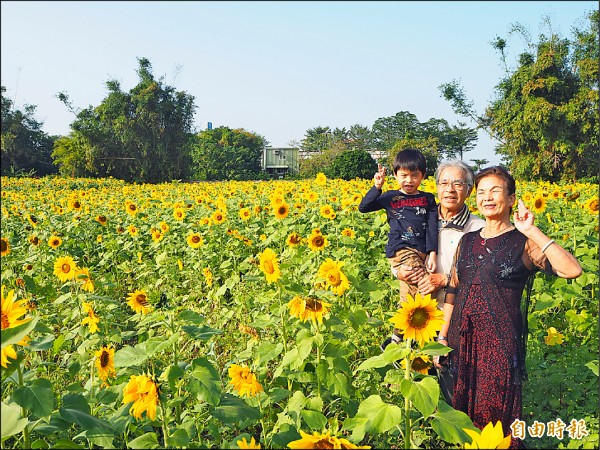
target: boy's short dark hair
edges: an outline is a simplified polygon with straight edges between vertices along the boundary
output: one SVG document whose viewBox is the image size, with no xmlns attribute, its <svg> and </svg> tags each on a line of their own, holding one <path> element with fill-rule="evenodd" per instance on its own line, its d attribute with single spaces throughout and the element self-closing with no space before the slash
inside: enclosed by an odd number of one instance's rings
<svg viewBox="0 0 600 450">
<path fill-rule="evenodd" d="M 420 171 L 425 177 L 426 171 L 426 160 L 423 154 L 418 150 L 410 148 L 401 151 L 397 153 L 393 165 L 393 173 L 395 174 L 399 169 L 403 169 L 411 171 Z"/>
</svg>

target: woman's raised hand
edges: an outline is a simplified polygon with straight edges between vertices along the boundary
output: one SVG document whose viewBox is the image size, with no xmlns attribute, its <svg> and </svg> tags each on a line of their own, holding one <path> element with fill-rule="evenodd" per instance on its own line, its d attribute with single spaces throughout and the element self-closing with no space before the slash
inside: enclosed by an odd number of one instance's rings
<svg viewBox="0 0 600 450">
<path fill-rule="evenodd" d="M 533 226 L 534 222 L 534 216 L 532 212 L 526 207 L 523 201 L 520 198 L 518 201 L 518 209 L 514 213 L 513 218 L 515 227 L 521 232 L 525 232 L 529 230 Z"/>
</svg>

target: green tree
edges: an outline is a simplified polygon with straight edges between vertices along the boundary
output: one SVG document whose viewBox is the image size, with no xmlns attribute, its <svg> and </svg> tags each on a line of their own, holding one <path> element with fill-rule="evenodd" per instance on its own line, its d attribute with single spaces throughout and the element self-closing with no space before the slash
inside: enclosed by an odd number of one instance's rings
<svg viewBox="0 0 600 450">
<path fill-rule="evenodd" d="M 1 171 L 2 175 L 23 174 L 34 173 L 41 176 L 57 172 L 57 167 L 53 165 L 51 155 L 54 138 L 42 131 L 43 122 L 38 122 L 34 117 L 36 106 L 30 105 L 25 105 L 22 111 L 14 108 L 13 101 L 6 96 L 6 87 L 1 85 Z"/>
<path fill-rule="evenodd" d="M 411 148 L 421 151 L 425 157 L 426 161 L 426 176 L 433 176 L 441 159 L 440 157 L 438 139 L 430 135 L 427 139 L 400 139 L 389 151 L 387 160 L 388 167 L 391 171 L 395 157 L 398 152 L 407 148 Z"/>
<path fill-rule="evenodd" d="M 333 134 L 330 127 L 316 126 L 318 127 L 311 128 L 306 131 L 305 136 L 300 143 L 300 148 L 301 152 L 309 157 L 315 154 L 318 154 L 331 147 L 334 141 Z"/>
<path fill-rule="evenodd" d="M 191 157 L 194 164 L 194 170 L 193 174 L 198 180 L 247 180 L 261 178 L 262 171 L 261 160 L 264 148 L 268 143 L 264 137 L 241 129 L 232 129 L 223 126 L 211 130 L 207 130 L 198 134 L 196 141 L 191 152 Z"/>
<path fill-rule="evenodd" d="M 373 148 L 371 132 L 369 128 L 365 126 L 359 124 L 355 124 L 350 127 L 348 134 L 349 145 L 348 145 L 350 149 L 361 149 L 366 151 Z"/>
<path fill-rule="evenodd" d="M 192 131 L 194 106 L 194 97 L 165 84 L 163 79 L 155 80 L 152 74 L 150 60 L 138 57 L 138 70 L 139 82 L 130 92 L 123 92 L 117 80 L 107 80 L 108 95 L 99 106 L 87 108 L 77 113 L 77 119 L 70 125 L 73 131 L 70 142 L 61 141 L 54 154 L 56 162 L 64 166 L 63 172 L 84 170 L 101 177 L 111 176 L 129 181 L 150 182 L 162 182 L 189 177 L 190 161 L 189 154 L 193 137 Z M 85 158 L 85 163 L 75 163 L 76 158 L 68 152 L 72 152 Z M 57 96 L 71 109 L 67 95 L 62 93 Z"/>
<path fill-rule="evenodd" d="M 506 75 L 495 88 L 496 98 L 488 106 L 483 116 L 478 116 L 459 83 L 455 81 L 439 86 L 444 97 L 451 102 L 455 112 L 470 118 L 500 142 L 495 151 L 500 154 L 516 177 L 527 180 L 542 179 L 550 181 L 567 180 L 574 181 L 582 178 L 597 179 L 600 153 L 598 145 L 599 126 L 598 121 L 598 63 L 599 53 L 598 36 L 600 28 L 599 11 L 588 13 L 588 25 L 584 30 L 574 29 L 572 40 L 562 37 L 553 31 L 549 19 L 544 19 L 545 26 L 551 31 L 548 35 L 540 34 L 536 43 L 532 42 L 522 26 L 516 25 L 510 31 L 525 38 L 529 50 L 519 55 L 516 69 L 511 71 L 506 64 L 506 54 L 507 40 L 498 37 L 493 43 L 507 69 Z"/>
<path fill-rule="evenodd" d="M 350 180 L 356 178 L 372 178 L 373 174 L 377 171 L 377 163 L 367 151 L 360 149 L 344 151 L 337 155 L 324 173 L 330 178 L 340 178 L 346 180 Z"/>
</svg>

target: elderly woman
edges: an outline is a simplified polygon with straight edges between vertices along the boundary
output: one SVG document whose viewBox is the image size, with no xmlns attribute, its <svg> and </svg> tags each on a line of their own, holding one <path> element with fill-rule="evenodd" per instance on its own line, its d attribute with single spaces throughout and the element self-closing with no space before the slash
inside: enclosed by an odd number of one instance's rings
<svg viewBox="0 0 600 450">
<path fill-rule="evenodd" d="M 526 319 L 521 310 L 521 299 L 528 278 L 539 270 L 565 278 L 577 278 L 583 270 L 574 256 L 544 234 L 534 223 L 534 217 L 520 199 L 511 224 L 511 211 L 516 202 L 514 178 L 503 168 L 495 166 L 481 170 L 475 177 L 476 202 L 479 212 L 485 219 L 485 226 L 480 230 L 464 234 L 459 244 L 444 305 L 445 323 L 437 339 L 454 350 L 449 353 L 449 368 L 454 380 L 454 392 L 453 407 L 466 413 L 480 430 L 490 422 L 501 422 L 506 435 L 515 419 L 522 420 L 522 380 L 525 375 L 525 344 L 527 336 L 524 330 Z M 512 437 L 511 447 L 522 447 L 522 441 Z"/>
</svg>

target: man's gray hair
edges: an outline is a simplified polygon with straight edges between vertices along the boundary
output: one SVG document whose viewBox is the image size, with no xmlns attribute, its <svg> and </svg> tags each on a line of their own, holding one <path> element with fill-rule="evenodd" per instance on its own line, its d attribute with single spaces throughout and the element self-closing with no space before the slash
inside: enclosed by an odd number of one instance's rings
<svg viewBox="0 0 600 450">
<path fill-rule="evenodd" d="M 470 188 L 474 186 L 474 173 L 471 167 L 463 161 L 458 159 L 454 160 L 445 161 L 439 164 L 437 168 L 435 173 L 435 177 L 436 183 L 439 182 L 439 177 L 443 170 L 447 169 L 452 167 L 462 169 L 465 175 L 466 181 L 469 187 Z"/>
</svg>

